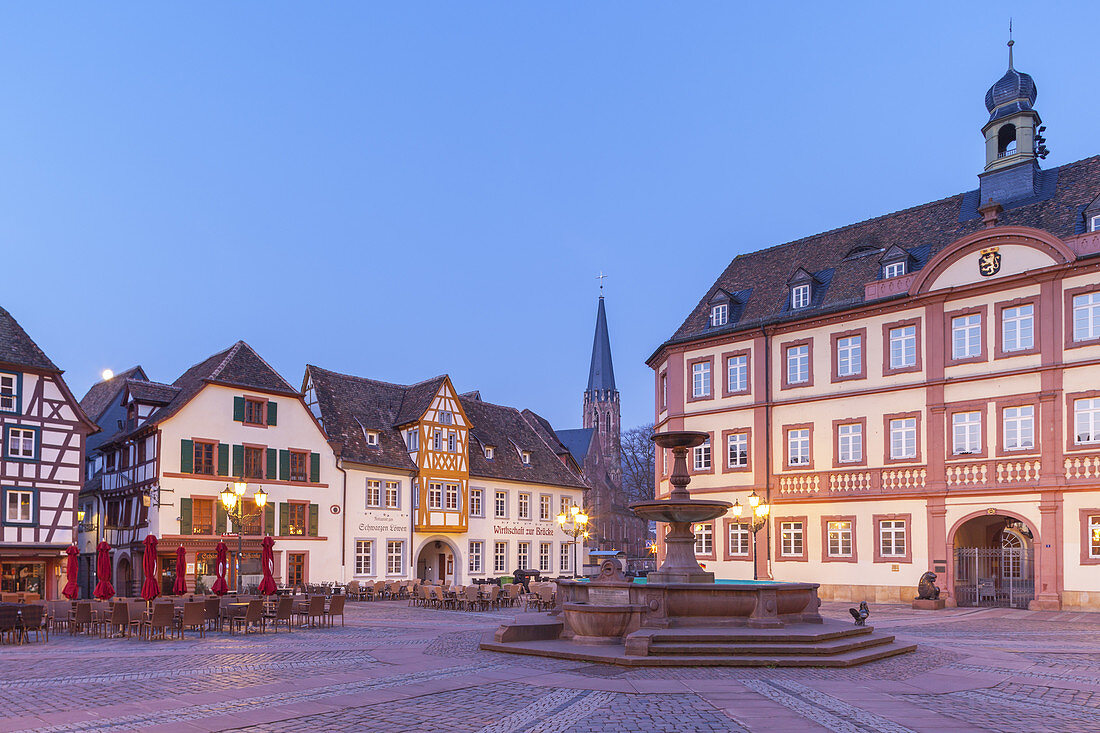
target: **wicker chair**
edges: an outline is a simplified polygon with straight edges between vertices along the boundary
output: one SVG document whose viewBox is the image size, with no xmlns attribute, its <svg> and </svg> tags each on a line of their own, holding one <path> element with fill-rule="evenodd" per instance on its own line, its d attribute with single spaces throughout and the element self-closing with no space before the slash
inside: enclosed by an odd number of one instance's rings
<svg viewBox="0 0 1100 733">
<path fill-rule="evenodd" d="M 174 606 L 170 603 L 159 603 L 154 605 L 152 613 L 142 619 L 139 627 L 140 633 L 145 639 L 150 640 L 156 635 L 161 639 L 166 639 L 168 631 L 172 630 L 175 636 L 175 629 Z"/>
<path fill-rule="evenodd" d="M 200 638 L 204 638 L 206 631 L 206 610 L 205 603 L 200 601 L 189 601 L 184 603 L 183 608 L 183 614 L 180 622 L 179 631 L 180 637 L 183 638 L 184 630 L 190 629 L 198 632 Z"/>
<path fill-rule="evenodd" d="M 324 613 L 329 625 L 334 626 L 334 616 L 340 616 L 341 620 L 341 625 L 344 626 L 344 614 L 345 596 L 333 596 L 329 602 L 329 607 Z"/>
<path fill-rule="evenodd" d="M 279 598 L 275 611 L 269 612 L 265 612 L 263 616 L 264 622 L 271 621 L 276 633 L 280 622 L 285 622 L 288 633 L 292 628 L 292 619 L 294 604 L 294 598 L 291 596 L 283 596 Z"/>
</svg>

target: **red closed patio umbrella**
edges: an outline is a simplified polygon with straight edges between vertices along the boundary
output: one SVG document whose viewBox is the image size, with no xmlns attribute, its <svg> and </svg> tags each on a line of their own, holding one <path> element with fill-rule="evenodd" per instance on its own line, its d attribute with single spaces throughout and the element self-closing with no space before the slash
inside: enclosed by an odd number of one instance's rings
<svg viewBox="0 0 1100 733">
<path fill-rule="evenodd" d="M 157 538 L 151 534 L 144 539 L 145 548 L 142 561 L 144 579 L 141 591 L 141 597 L 149 603 L 160 595 L 160 587 L 157 577 Z"/>
<path fill-rule="evenodd" d="M 273 574 L 274 570 L 274 558 L 273 551 L 274 539 L 269 536 L 265 536 L 261 543 L 261 556 L 263 577 L 259 587 L 259 592 L 263 595 L 267 596 L 276 594 L 277 589 Z"/>
<path fill-rule="evenodd" d="M 216 579 L 211 590 L 215 594 L 220 596 L 228 593 L 228 587 L 226 579 L 228 549 L 226 545 L 223 541 L 219 541 L 216 547 Z"/>
<path fill-rule="evenodd" d="M 115 590 L 111 582 L 112 574 L 112 569 L 110 555 L 111 546 L 105 541 L 101 541 L 97 547 L 97 575 L 98 581 L 93 592 L 94 597 L 101 600 L 107 600 L 115 595 Z"/>
<path fill-rule="evenodd" d="M 176 555 L 176 566 L 175 579 L 173 587 L 173 594 L 178 596 L 183 595 L 186 591 L 186 550 L 182 544 L 177 548 Z"/>
<path fill-rule="evenodd" d="M 78 572 L 78 560 L 79 550 L 74 544 L 67 548 L 67 559 L 66 572 L 67 582 L 62 590 L 62 594 L 70 600 L 74 600 L 79 594 L 79 588 L 77 580 Z"/>
</svg>

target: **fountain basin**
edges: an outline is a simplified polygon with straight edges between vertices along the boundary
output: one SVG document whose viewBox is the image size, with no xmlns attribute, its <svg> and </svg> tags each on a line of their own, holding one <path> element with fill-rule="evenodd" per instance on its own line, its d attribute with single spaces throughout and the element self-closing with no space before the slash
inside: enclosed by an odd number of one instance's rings
<svg viewBox="0 0 1100 733">
<path fill-rule="evenodd" d="M 694 523 L 707 521 L 724 515 L 733 504 L 729 502 L 714 500 L 693 500 L 683 501 L 661 500 L 654 500 L 633 503 L 628 506 L 636 516 L 649 521 Z"/>
<path fill-rule="evenodd" d="M 571 638 L 573 642 L 584 644 L 621 644 L 625 635 L 641 627 L 642 614 L 647 607 L 640 604 L 602 605 L 585 602 L 571 602 L 563 604 L 563 612 L 566 631 L 562 638 Z"/>
</svg>

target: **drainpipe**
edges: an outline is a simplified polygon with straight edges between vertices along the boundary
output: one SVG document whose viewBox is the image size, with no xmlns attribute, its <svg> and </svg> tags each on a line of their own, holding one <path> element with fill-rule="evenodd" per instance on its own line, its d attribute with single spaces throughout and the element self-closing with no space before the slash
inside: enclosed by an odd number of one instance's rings
<svg viewBox="0 0 1100 733">
<path fill-rule="evenodd" d="M 334 441 L 330 441 L 329 444 L 332 449 L 335 456 L 335 463 L 337 470 L 341 472 L 342 476 L 342 496 L 340 518 L 341 516 L 341 582 L 346 583 L 346 521 L 347 499 L 347 475 L 346 471 L 342 466 L 342 445 Z"/>
<path fill-rule="evenodd" d="M 766 327 L 763 329 L 764 345 L 765 405 L 765 500 L 771 507 L 772 443 L 772 393 L 770 336 Z M 766 569 L 769 577 L 773 578 L 771 550 L 771 513 L 769 512 L 766 528 Z"/>
</svg>

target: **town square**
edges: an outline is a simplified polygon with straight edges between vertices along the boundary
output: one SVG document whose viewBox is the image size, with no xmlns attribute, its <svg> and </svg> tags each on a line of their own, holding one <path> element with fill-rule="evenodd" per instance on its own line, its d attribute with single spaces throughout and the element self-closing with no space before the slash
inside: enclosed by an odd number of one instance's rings
<svg viewBox="0 0 1100 733">
<path fill-rule="evenodd" d="M 9 286 L 0 305 L 0 731 L 55 731 L 1072 731 L 1100 731 L 1100 160 L 1090 135 L 1098 109 L 1087 39 L 1099 11 L 1085 3 L 1050 10 L 986 3 L 963 7 L 663 5 L 241 5 L 9 7 L 0 42 L 0 88 L 8 87 L 8 195 L 0 197 Z"/>
</svg>

